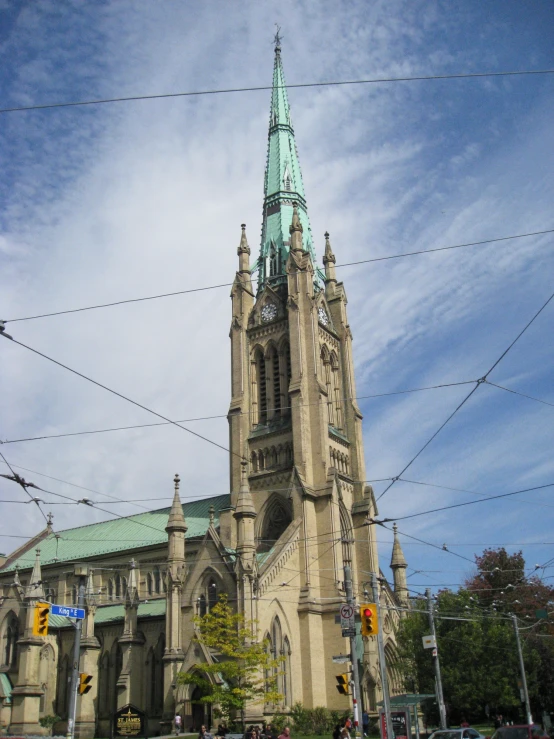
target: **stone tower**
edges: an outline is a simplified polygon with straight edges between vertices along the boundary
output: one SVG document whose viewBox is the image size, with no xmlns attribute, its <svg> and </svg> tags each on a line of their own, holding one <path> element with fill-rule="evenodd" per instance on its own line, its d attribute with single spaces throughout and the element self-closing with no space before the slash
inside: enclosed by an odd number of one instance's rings
<svg viewBox="0 0 554 739">
<path fill-rule="evenodd" d="M 322 675 L 330 661 L 329 650 L 345 647 L 333 618 L 344 598 L 344 563 L 352 565 L 354 592 L 360 593 L 371 572 L 378 572 L 377 550 L 372 527 L 363 524 L 376 513 L 373 491 L 366 483 L 361 413 L 357 404 L 352 353 L 352 338 L 347 315 L 347 299 L 343 284 L 336 279 L 334 257 L 328 233 L 322 241 L 324 271 L 318 268 L 282 65 L 280 39 L 276 39 L 265 176 L 261 244 L 257 261 L 251 266 L 250 251 L 244 224 L 238 249 L 239 266 L 232 288 L 231 358 L 232 362 L 232 397 L 229 411 L 231 499 L 235 522 L 221 527 L 225 545 L 250 553 L 251 543 L 240 539 L 253 528 L 257 554 L 269 553 L 292 522 L 300 522 L 299 555 L 299 603 L 300 641 L 310 647 L 303 656 L 303 669 Z M 335 686 L 313 680 L 312 695 L 305 695 L 305 705 L 325 705 L 336 698 Z M 247 485 L 240 470 L 247 462 Z M 375 645 L 365 645 L 367 661 Z M 313 648 L 324 643 L 325 649 Z"/>
</svg>

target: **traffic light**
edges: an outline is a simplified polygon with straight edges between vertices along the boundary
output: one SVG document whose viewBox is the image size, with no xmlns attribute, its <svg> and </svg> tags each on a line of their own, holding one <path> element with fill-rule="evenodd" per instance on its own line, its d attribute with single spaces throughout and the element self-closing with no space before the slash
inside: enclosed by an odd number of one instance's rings
<svg viewBox="0 0 554 739">
<path fill-rule="evenodd" d="M 361 632 L 362 636 L 368 636 L 378 634 L 379 628 L 377 610 L 376 604 L 364 604 L 360 606 Z"/>
<path fill-rule="evenodd" d="M 337 685 L 336 687 L 339 693 L 343 695 L 350 695 L 349 684 L 349 678 L 348 674 L 342 674 L 336 676 Z"/>
<path fill-rule="evenodd" d="M 91 682 L 94 676 L 84 673 L 80 673 L 79 678 L 78 694 L 82 695 L 87 694 L 92 687 Z"/>
<path fill-rule="evenodd" d="M 48 634 L 48 624 L 50 608 L 49 604 L 41 602 L 35 604 L 34 619 L 33 624 L 32 635 L 43 637 Z"/>
</svg>

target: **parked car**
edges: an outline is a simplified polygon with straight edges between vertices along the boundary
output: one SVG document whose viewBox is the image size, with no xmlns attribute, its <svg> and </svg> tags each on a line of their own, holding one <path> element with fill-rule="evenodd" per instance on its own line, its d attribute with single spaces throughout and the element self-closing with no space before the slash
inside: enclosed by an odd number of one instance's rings
<svg viewBox="0 0 554 739">
<path fill-rule="evenodd" d="M 462 728 L 457 728 L 442 730 L 438 730 L 432 733 L 429 739 L 486 739 L 484 735 L 480 734 L 477 730 L 470 727 L 460 727 Z M 510 737 L 505 737 L 504 739 L 513 739 Z M 499 736 L 495 739 L 501 739 Z"/>
<path fill-rule="evenodd" d="M 540 726 L 533 724 L 522 724 L 520 725 L 512 725 L 499 727 L 492 736 L 492 739 L 549 739 L 548 735 Z"/>
</svg>

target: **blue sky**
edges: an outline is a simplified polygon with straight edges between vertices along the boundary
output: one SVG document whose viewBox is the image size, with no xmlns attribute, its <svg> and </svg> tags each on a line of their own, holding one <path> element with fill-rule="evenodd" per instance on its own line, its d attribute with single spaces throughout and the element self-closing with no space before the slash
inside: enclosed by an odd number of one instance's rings
<svg viewBox="0 0 554 739">
<path fill-rule="evenodd" d="M 254 253 L 259 241 L 270 92 L 249 93 L 147 101 L 0 115 L 0 316 L 4 319 L 233 280 L 242 221 Z M 111 97 L 271 84 L 274 23 L 282 25 L 284 72 L 289 83 L 553 68 L 551 2 L 355 2 L 117 3 L 0 2 L 0 107 Z M 327 229 L 339 263 L 553 228 L 554 74 L 296 89 L 289 94 L 316 248 L 321 258 Z M 553 236 L 547 235 L 337 270 L 347 289 L 359 396 L 475 379 L 483 375 L 553 291 Z M 229 401 L 228 288 L 187 296 L 7 325 L 18 339 L 175 419 L 226 413 Z M 97 491 L 90 498 L 159 499 L 171 495 L 173 473 L 182 475 L 184 498 L 220 494 L 228 489 L 227 455 L 170 426 L 152 429 L 3 445 L 1 450 L 12 463 Z M 492 495 L 554 482 L 552 407 L 484 385 L 406 473 L 407 479 Z M 1 436 L 2 440 L 150 422 L 152 417 L 5 341 L 0 348 Z M 471 557 L 490 545 L 523 550 L 530 567 L 554 556 L 552 489 L 406 520 L 399 530 Z M 361 401 L 368 479 L 395 477 L 469 391 L 463 386 Z M 550 305 L 492 374 L 490 380 L 554 404 L 553 359 L 554 304 Z M 402 537 L 414 589 L 461 581 L 471 570 L 470 563 Z M 393 518 L 479 497 L 400 481 L 379 502 L 380 515 Z M 42 527 L 40 513 L 26 506 L 4 504 L 0 534 L 31 535 Z M 51 506 L 59 529 L 106 516 L 80 506 Z M 228 424 L 224 418 L 194 423 L 193 429 L 226 445 Z M 81 497 L 77 488 L 19 470 L 28 478 L 55 492 Z M 390 533 L 380 530 L 381 564 L 388 573 Z M 23 492 L 0 481 L 0 499 L 13 499 Z M 8 552 L 18 540 L 0 537 L 0 550 Z M 120 515 L 140 510 L 129 505 L 112 505 Z M 373 483 L 378 496 L 387 483 Z"/>
</svg>

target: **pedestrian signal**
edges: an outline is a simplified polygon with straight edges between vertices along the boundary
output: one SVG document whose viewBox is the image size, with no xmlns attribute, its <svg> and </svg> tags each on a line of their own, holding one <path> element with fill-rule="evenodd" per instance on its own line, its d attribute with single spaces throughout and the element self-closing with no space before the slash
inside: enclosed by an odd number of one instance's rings
<svg viewBox="0 0 554 739">
<path fill-rule="evenodd" d="M 376 604 L 364 604 L 360 606 L 361 632 L 362 636 L 368 636 L 377 634 L 379 630 L 377 611 L 377 607 Z"/>
<path fill-rule="evenodd" d="M 50 608 L 49 604 L 41 602 L 35 604 L 34 619 L 33 624 L 32 635 L 43 637 L 48 634 L 48 624 Z"/>
<path fill-rule="evenodd" d="M 90 691 L 92 687 L 91 682 L 94 676 L 84 673 L 80 673 L 79 678 L 78 694 L 83 695 Z"/>
<path fill-rule="evenodd" d="M 348 674 L 342 674 L 336 676 L 337 685 L 336 687 L 339 693 L 343 695 L 350 695 L 349 684 L 349 678 Z"/>
</svg>

